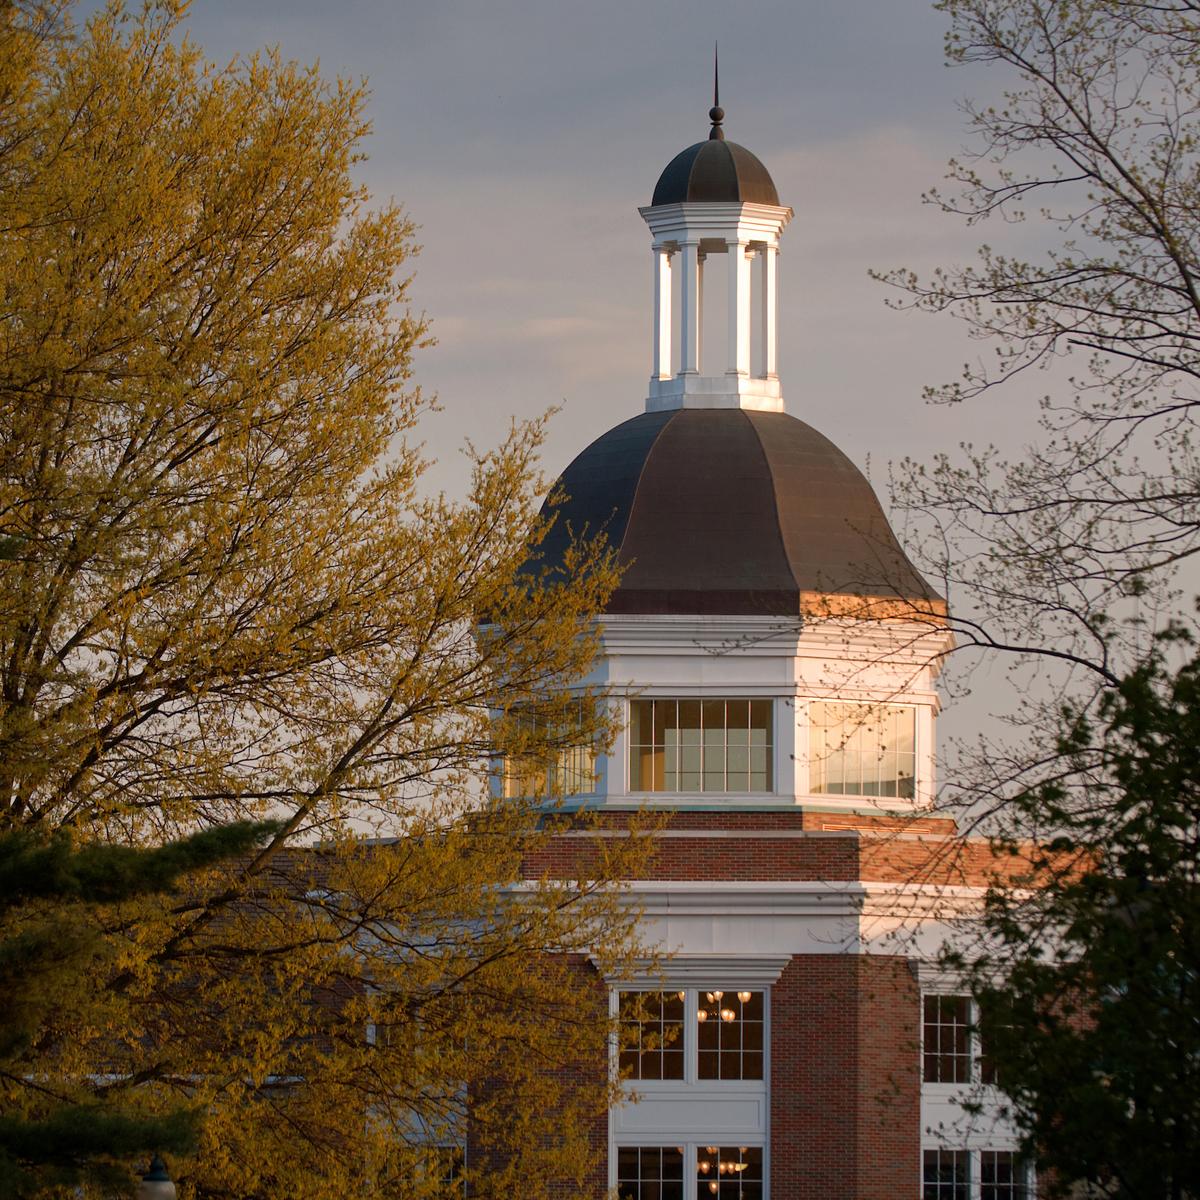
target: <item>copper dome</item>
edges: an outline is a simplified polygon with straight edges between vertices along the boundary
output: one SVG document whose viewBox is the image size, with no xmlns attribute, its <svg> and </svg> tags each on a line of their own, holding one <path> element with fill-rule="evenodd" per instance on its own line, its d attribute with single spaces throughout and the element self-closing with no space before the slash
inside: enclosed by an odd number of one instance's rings
<svg viewBox="0 0 1200 1200">
<path fill-rule="evenodd" d="M 780 204 L 776 187 L 765 165 L 750 151 L 739 145 L 720 138 L 712 138 L 690 146 L 675 156 L 663 171 L 655 187 L 651 203 L 653 207 L 684 202 L 710 202 L 755 203 L 776 206 Z"/>
<path fill-rule="evenodd" d="M 679 409 L 641 414 L 615 427 L 587 447 L 565 470 L 558 483 L 565 496 L 539 558 L 549 566 L 560 559 L 570 536 L 603 534 L 617 551 L 625 573 L 607 608 L 610 613 L 795 615 L 813 609 L 813 597 L 830 596 L 884 598 L 919 604 L 923 611 L 943 611 L 942 602 L 905 556 L 865 475 L 830 441 L 806 424 L 784 413 L 743 410 Z"/>
</svg>

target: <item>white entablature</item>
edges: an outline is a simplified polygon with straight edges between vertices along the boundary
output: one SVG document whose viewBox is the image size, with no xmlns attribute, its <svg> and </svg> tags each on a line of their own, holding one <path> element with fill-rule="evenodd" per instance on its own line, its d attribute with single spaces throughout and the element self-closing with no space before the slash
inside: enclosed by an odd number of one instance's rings
<svg viewBox="0 0 1200 1200">
<path fill-rule="evenodd" d="M 652 233 L 654 258 L 653 287 L 652 367 L 646 408 L 652 411 L 685 407 L 784 410 L 777 369 L 778 261 L 780 233 L 793 215 L 792 208 L 756 203 L 685 202 L 639 208 Z M 701 375 L 701 338 L 705 296 L 704 265 L 708 256 L 728 255 L 728 326 L 724 373 Z M 678 313 L 672 303 L 672 271 L 680 271 Z M 761 261 L 757 287 L 752 287 L 752 263 L 757 256 Z M 672 362 L 674 345 L 679 346 L 678 362 Z M 757 344 L 752 345 L 751 330 L 757 330 Z"/>
</svg>

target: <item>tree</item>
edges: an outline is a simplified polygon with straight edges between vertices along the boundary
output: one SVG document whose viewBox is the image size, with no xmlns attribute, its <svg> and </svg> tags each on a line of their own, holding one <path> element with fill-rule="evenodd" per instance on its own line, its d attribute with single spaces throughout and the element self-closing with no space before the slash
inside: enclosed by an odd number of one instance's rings
<svg viewBox="0 0 1200 1200">
<path fill-rule="evenodd" d="M 113 1023 L 115 1014 L 105 1009 L 121 1004 L 123 997 L 85 986 L 90 976 L 115 969 L 122 939 L 104 935 L 103 906 L 136 897 L 173 891 L 181 875 L 253 850 L 273 829 L 272 824 L 244 822 L 202 831 L 174 844 L 152 848 L 93 844 L 76 848 L 67 832 L 59 829 L 48 841 L 25 829 L 11 829 L 0 835 L 0 928 L 8 926 L 8 935 L 0 939 L 0 1005 L 6 1017 L 0 1035 L 0 1071 L 9 1080 L 33 1047 L 66 1025 Z M 0 1118 L 0 1193 L 16 1198 L 88 1186 L 103 1191 L 119 1190 L 129 1182 L 129 1161 L 140 1152 L 174 1151 L 186 1154 L 195 1148 L 199 1113 L 186 1107 L 160 1116 L 124 1111 L 119 1103 L 98 1103 L 77 1080 L 37 1080 L 43 1103 L 33 1119 L 7 1114 Z M 22 919 L 11 924 L 1 920 L 19 909 Z"/>
<path fill-rule="evenodd" d="M 982 246 L 976 264 L 942 269 L 926 280 L 904 270 L 886 275 L 918 309 L 957 314 L 975 338 L 994 343 L 995 357 L 966 365 L 959 381 L 928 390 L 938 402 L 966 402 L 985 394 L 1003 404 L 998 388 L 1036 368 L 1052 369 L 1040 416 L 1041 437 L 1014 462 L 992 448 L 968 448 L 964 459 L 940 455 L 929 468 L 909 462 L 899 471 L 897 500 L 933 523 L 926 546 L 933 568 L 961 598 L 955 626 L 964 642 L 1036 654 L 1084 669 L 1082 676 L 1110 686 L 1146 649 L 1145 630 L 1174 609 L 1173 572 L 1200 552 L 1200 491 L 1195 439 L 1200 368 L 1200 6 L 1192 0 L 944 0 L 936 6 L 951 19 L 945 50 L 951 64 L 996 64 L 1020 81 L 994 103 L 968 103 L 964 110 L 978 150 L 950 164 L 947 189 L 927 198 L 973 225 L 991 221 L 1004 248 Z"/>
<path fill-rule="evenodd" d="M 1067 711 L 1061 753 L 1069 769 L 1061 779 L 1013 794 L 1008 803 L 1012 831 L 1019 837 L 1031 826 L 1059 831 L 1034 852 L 1025 890 L 993 888 L 984 914 L 981 955 L 951 955 L 952 965 L 965 969 L 981 1009 L 984 1045 L 1030 1151 L 1061 1193 L 1077 1183 L 1103 1184 L 1130 1200 L 1179 1200 L 1200 1195 L 1200 656 L 1171 674 L 1162 653 L 1178 633 L 1160 636 L 1155 653 L 1103 697 L 1096 721 L 1078 711 Z"/>
<path fill-rule="evenodd" d="M 928 196 L 945 211 L 994 232 L 972 265 L 944 268 L 925 280 L 903 270 L 884 276 L 908 294 L 901 304 L 956 315 L 995 355 L 966 365 L 959 381 L 927 390 L 937 402 L 1005 401 L 1012 381 L 1047 371 L 1038 421 L 1020 458 L 1009 462 L 992 446 L 900 467 L 895 493 L 901 506 L 927 520 L 929 564 L 947 584 L 960 643 L 1008 652 L 1014 664 L 1048 668 L 1040 689 L 1024 674 L 1013 742 L 984 739 L 957 764 L 952 788 L 970 827 L 989 826 L 1003 844 L 1039 859 L 1025 893 L 1004 885 L 991 889 L 977 961 L 967 968 L 984 1008 L 984 1034 L 1001 1060 L 1001 1079 L 1035 1153 L 1065 1181 L 1107 1179 L 1134 1196 L 1195 1195 L 1195 805 L 1194 747 L 1194 663 L 1169 682 L 1164 665 L 1171 643 L 1155 636 L 1183 617 L 1178 603 L 1200 551 L 1200 476 L 1195 455 L 1200 373 L 1200 6 L 1192 0 L 942 0 L 950 64 L 990 64 L 1005 72 L 1001 98 L 965 106 L 976 152 L 950 164 L 947 187 Z"/>
<path fill-rule="evenodd" d="M 547 765 L 567 746 L 605 742 L 612 720 L 600 691 L 581 687 L 597 645 L 593 620 L 616 577 L 601 544 L 578 545 L 559 574 L 521 568 L 546 531 L 535 459 L 544 424 L 519 425 L 501 447 L 477 454 L 466 500 L 422 494 L 420 453 L 407 439 L 428 402 L 407 381 L 427 326 L 406 308 L 413 227 L 395 206 L 374 207 L 351 176 L 365 133 L 362 90 L 263 54 L 215 68 L 185 36 L 182 3 L 153 3 L 132 17 L 114 3 L 77 29 L 65 5 L 27 0 L 0 8 L 0 535 L 10 557 L 0 570 L 0 829 L 94 845 L 156 846 L 238 821 L 271 818 L 278 828 L 254 854 L 192 873 L 169 904 L 154 895 L 116 898 L 97 915 L 109 953 L 81 984 L 100 997 L 82 1013 L 68 1005 L 0 1080 L 0 1111 L 37 1122 L 67 1093 L 148 1117 L 185 1107 L 205 1114 L 196 1157 L 172 1169 L 186 1196 L 440 1195 L 444 1162 L 429 1146 L 462 1140 L 470 1096 L 472 1195 L 541 1195 L 549 1177 L 573 1178 L 587 1165 L 589 1123 L 607 1105 L 608 1080 L 571 1075 L 572 1063 L 605 1061 L 606 1001 L 579 956 L 613 967 L 634 952 L 634 918 L 613 887 L 645 852 L 638 837 L 600 843 L 592 880 L 525 882 L 522 862 L 554 832 L 544 796 L 498 802 L 486 784 L 498 754 Z M 34 901 L 0 915 L 5 939 L 37 913 Z"/>
</svg>

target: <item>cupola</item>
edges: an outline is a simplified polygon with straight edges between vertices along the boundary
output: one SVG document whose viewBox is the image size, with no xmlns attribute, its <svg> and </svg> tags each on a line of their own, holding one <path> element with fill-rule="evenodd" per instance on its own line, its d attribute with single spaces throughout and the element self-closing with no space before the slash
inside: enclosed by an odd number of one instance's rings
<svg viewBox="0 0 1200 1200">
<path fill-rule="evenodd" d="M 763 163 L 747 149 L 724 138 L 724 115 L 714 81 L 714 104 L 709 113 L 712 124 L 708 139 L 687 147 L 670 161 L 658 179 L 650 205 L 639 209 L 652 234 L 653 269 L 652 368 L 646 407 L 648 411 L 688 408 L 739 408 L 773 412 L 783 410 L 777 363 L 778 240 L 793 211 L 780 205 L 774 182 Z M 713 285 L 725 288 L 726 330 L 723 347 L 702 346 L 706 298 L 711 299 Z"/>
</svg>

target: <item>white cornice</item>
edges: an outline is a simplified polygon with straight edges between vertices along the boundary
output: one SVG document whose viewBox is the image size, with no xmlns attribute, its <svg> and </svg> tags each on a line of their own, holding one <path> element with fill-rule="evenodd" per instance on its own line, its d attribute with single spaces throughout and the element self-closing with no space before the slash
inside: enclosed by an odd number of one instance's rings
<svg viewBox="0 0 1200 1200">
<path fill-rule="evenodd" d="M 775 240 L 794 214 L 790 207 L 747 203 L 686 202 L 668 205 L 640 207 L 638 211 L 650 228 L 656 243 L 683 240 L 698 234 L 718 231 L 748 240 Z"/>
<path fill-rule="evenodd" d="M 790 961 L 791 955 L 678 954 L 661 961 L 647 960 L 634 960 L 632 977 L 620 974 L 606 974 L 605 979 L 610 985 L 625 982 L 647 982 L 660 983 L 669 988 L 698 985 L 736 987 L 741 985 L 762 987 L 774 984 Z"/>
</svg>

